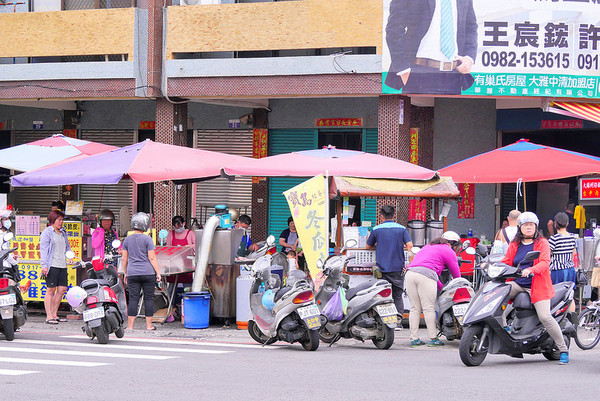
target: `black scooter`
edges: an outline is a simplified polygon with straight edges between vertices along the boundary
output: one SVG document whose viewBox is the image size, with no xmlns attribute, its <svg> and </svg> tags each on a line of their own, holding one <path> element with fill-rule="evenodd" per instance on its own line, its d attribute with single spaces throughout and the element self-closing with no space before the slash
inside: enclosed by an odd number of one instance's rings
<svg viewBox="0 0 600 401">
<path fill-rule="evenodd" d="M 479 366 L 485 359 L 488 353 L 509 355 L 513 357 L 522 358 L 524 353 L 531 354 L 541 353 L 547 360 L 560 360 L 560 352 L 544 327 L 539 320 L 528 293 L 518 293 L 513 302 L 513 311 L 508 314 L 507 322 L 510 328 L 510 334 L 503 326 L 502 315 L 509 301 L 511 287 L 505 279 L 522 277 L 520 266 L 515 267 L 499 262 L 491 262 L 482 266 L 486 282 L 472 300 L 463 318 L 464 332 L 460 342 L 459 352 L 462 362 L 468 366 Z M 551 312 L 561 328 L 568 348 L 570 342 L 570 338 L 576 333 L 568 310 L 574 295 L 574 284 L 569 282 L 554 284 L 555 294 L 551 301 Z M 528 253 L 523 261 L 530 261 L 539 258 L 539 250 Z"/>
<path fill-rule="evenodd" d="M 0 250 L 0 316 L 2 323 L 0 326 L 0 330 L 4 335 L 7 341 L 12 341 L 15 336 L 15 332 L 20 327 L 24 325 L 27 319 L 27 311 L 21 293 L 19 286 L 20 277 L 17 263 L 11 255 L 17 248 L 9 248 L 13 235 L 12 233 L 7 233 L 3 239 L 2 250 Z"/>
</svg>

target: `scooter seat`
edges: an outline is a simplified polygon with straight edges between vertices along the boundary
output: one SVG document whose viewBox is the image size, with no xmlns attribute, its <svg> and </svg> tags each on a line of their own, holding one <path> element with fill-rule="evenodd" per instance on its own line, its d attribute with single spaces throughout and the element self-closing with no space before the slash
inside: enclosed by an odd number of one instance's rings
<svg viewBox="0 0 600 401">
<path fill-rule="evenodd" d="M 533 304 L 532 306 L 530 295 L 526 292 L 519 292 L 521 293 L 517 294 L 513 301 L 513 307 L 517 309 L 533 309 Z"/>
<path fill-rule="evenodd" d="M 290 291 L 293 287 L 289 286 L 287 286 L 278 290 L 274 298 L 274 302 L 276 302 L 281 299 L 284 295 Z"/>
<path fill-rule="evenodd" d="M 372 287 L 370 286 L 376 285 L 378 286 L 387 284 L 388 282 L 384 280 L 377 280 L 376 282 L 372 281 L 368 281 L 360 284 L 350 289 L 346 292 L 346 298 L 348 301 L 352 299 L 359 292 L 366 289 Z"/>
<path fill-rule="evenodd" d="M 81 285 L 82 288 L 87 289 L 85 288 L 96 287 L 97 285 L 104 286 L 108 286 L 110 287 L 109 283 L 106 280 L 102 279 L 87 279 L 82 282 Z"/>
<path fill-rule="evenodd" d="M 574 286 L 574 283 L 570 282 L 563 282 L 556 284 L 553 286 L 555 291 L 555 295 L 554 296 L 551 300 L 551 304 L 550 309 L 554 308 Z"/>
</svg>

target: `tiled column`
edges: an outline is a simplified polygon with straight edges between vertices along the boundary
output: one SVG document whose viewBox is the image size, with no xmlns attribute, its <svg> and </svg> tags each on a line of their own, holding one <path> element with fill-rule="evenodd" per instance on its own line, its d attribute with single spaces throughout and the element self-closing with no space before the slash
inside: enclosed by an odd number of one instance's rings
<svg viewBox="0 0 600 401">
<path fill-rule="evenodd" d="M 265 239 L 270 234 L 277 235 L 272 233 L 268 233 L 268 187 L 267 180 L 261 180 L 260 182 L 252 184 L 252 237 L 255 242 Z M 254 128 L 268 128 L 268 114 L 267 110 L 261 109 L 255 109 L 253 112 L 255 121 Z"/>
<path fill-rule="evenodd" d="M 163 24 L 163 8 L 172 4 L 172 0 L 148 0 L 148 27 L 147 80 L 147 96 L 152 97 L 158 97 L 162 96 L 161 91 L 162 50 Z"/>
<path fill-rule="evenodd" d="M 156 131 L 155 136 L 156 142 L 160 142 L 180 146 L 186 146 L 187 138 L 187 104 L 172 104 L 163 98 L 156 100 Z M 186 217 L 187 191 L 187 185 L 182 185 L 179 190 L 177 186 L 170 182 L 158 182 L 154 184 L 154 202 L 153 206 L 155 221 L 155 227 L 160 228 L 171 228 L 171 220 L 174 215 L 181 215 Z"/>
<path fill-rule="evenodd" d="M 410 98 L 397 95 L 384 95 L 379 97 L 378 130 L 378 154 L 397 159 L 408 161 L 410 149 L 410 123 L 411 109 Z M 396 209 L 396 220 L 402 224 L 406 223 L 408 216 L 408 199 L 386 199 L 377 201 L 378 211 L 384 204 L 392 204 Z M 403 123 L 400 125 L 401 105 L 401 99 L 403 102 Z M 380 217 L 378 212 L 378 224 L 380 221 Z"/>
</svg>

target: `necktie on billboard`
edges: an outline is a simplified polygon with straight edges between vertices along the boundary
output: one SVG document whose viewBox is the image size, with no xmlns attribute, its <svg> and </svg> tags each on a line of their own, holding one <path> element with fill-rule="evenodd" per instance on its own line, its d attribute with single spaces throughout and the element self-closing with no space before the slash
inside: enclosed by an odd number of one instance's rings
<svg viewBox="0 0 600 401">
<path fill-rule="evenodd" d="M 456 51 L 456 47 L 454 27 L 454 21 L 451 0 L 441 0 L 441 30 L 440 34 L 441 44 L 441 51 L 448 59 L 452 59 Z"/>
</svg>

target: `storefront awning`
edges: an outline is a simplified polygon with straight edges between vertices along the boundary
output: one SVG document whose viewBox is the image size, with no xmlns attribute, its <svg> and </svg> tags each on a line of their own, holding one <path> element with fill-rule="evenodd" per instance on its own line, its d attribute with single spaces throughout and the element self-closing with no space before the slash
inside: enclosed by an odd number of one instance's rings
<svg viewBox="0 0 600 401">
<path fill-rule="evenodd" d="M 600 124 L 600 103 L 565 102 L 550 102 L 548 106 L 547 111 L 572 117 L 585 119 Z"/>
</svg>

